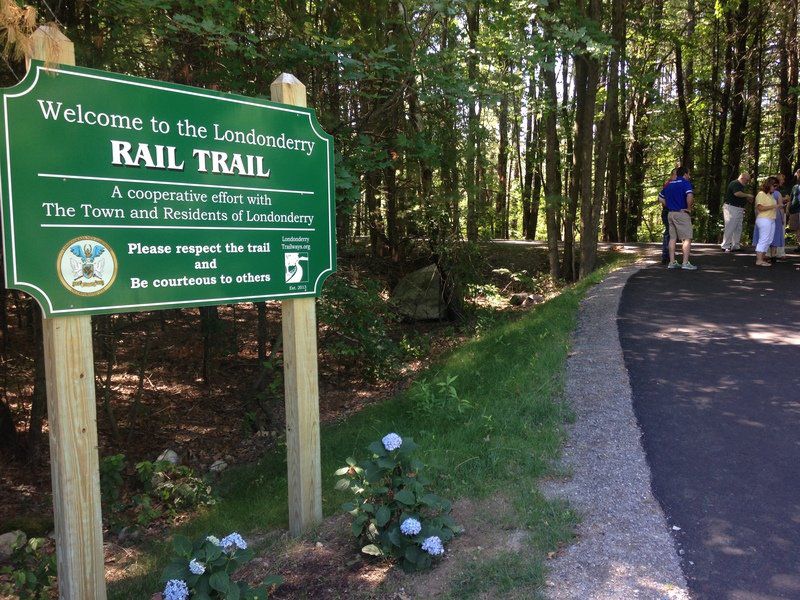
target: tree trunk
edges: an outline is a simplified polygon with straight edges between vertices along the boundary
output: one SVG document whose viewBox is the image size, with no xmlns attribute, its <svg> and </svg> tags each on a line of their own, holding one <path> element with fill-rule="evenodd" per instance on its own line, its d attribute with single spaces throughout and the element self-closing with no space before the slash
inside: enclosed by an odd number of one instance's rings
<svg viewBox="0 0 800 600">
<path fill-rule="evenodd" d="M 731 100 L 731 123 L 728 147 L 728 157 L 727 182 L 737 178 L 740 169 L 744 142 L 744 132 L 746 124 L 745 101 L 744 95 L 747 45 L 749 0 L 740 0 L 734 19 L 735 31 L 735 49 L 733 75 L 733 84 Z"/>
<path fill-rule="evenodd" d="M 692 151 L 693 139 L 690 119 L 686 97 L 686 86 L 684 78 L 684 74 L 682 54 L 682 43 L 677 41 L 675 47 L 676 89 L 683 130 L 682 154 L 681 165 L 691 170 L 693 169 L 693 156 Z"/>
<path fill-rule="evenodd" d="M 45 367 L 41 309 L 32 299 L 28 302 L 31 313 L 31 333 L 34 351 L 34 385 L 31 400 L 31 412 L 27 437 L 28 457 L 29 461 L 36 461 L 41 451 L 42 431 L 43 422 L 46 415 L 47 405 Z"/>
<path fill-rule="evenodd" d="M 612 37 L 614 41 L 609 63 L 608 88 L 608 96 L 609 100 L 607 108 L 609 123 L 610 140 L 609 145 L 609 163 L 603 239 L 607 241 L 619 241 L 618 215 L 619 199 L 618 188 L 621 177 L 620 171 L 624 164 L 624 147 L 623 128 L 620 117 L 620 68 L 625 42 L 624 32 L 625 22 L 625 0 L 612 0 Z"/>
<path fill-rule="evenodd" d="M 586 81 L 584 111 L 578 118 L 582 121 L 580 160 L 585 166 L 580 184 L 581 210 L 581 228 L 579 277 L 583 278 L 593 271 L 596 258 L 600 208 L 602 204 L 602 195 L 608 147 L 608 123 L 605 115 L 598 132 L 598 149 L 595 166 L 595 181 L 593 194 L 592 160 L 594 147 L 593 131 L 596 108 L 597 91 L 600 80 L 600 64 L 597 58 L 587 53 L 580 58 L 586 62 Z M 588 16 L 600 28 L 601 7 L 600 0 L 590 0 Z"/>
<path fill-rule="evenodd" d="M 720 214 L 723 167 L 723 152 L 730 101 L 731 85 L 731 77 L 733 65 L 733 53 L 730 44 L 726 42 L 725 75 L 718 110 L 712 110 L 709 117 L 715 121 L 718 128 L 713 146 L 708 178 L 709 184 L 706 196 L 709 213 L 709 225 L 708 238 L 715 238 L 718 233 L 716 224 L 719 220 Z M 726 29 L 728 33 L 725 39 L 731 40 L 733 35 L 732 16 L 726 16 Z M 712 72 L 712 83 L 715 78 Z"/>
<path fill-rule="evenodd" d="M 575 108 L 573 126 L 572 166 L 568 189 L 568 202 L 564 220 L 564 242 L 562 275 L 568 282 L 576 279 L 574 247 L 576 230 L 575 225 L 583 181 L 584 163 L 583 147 L 585 123 L 583 117 L 586 112 L 588 75 L 587 64 L 581 57 L 575 57 L 574 62 L 574 102 Z"/>
<path fill-rule="evenodd" d="M 779 73 L 779 88 L 778 101 L 780 113 L 779 154 L 779 172 L 785 174 L 787 183 L 791 181 L 793 171 L 798 102 L 798 73 L 797 24 L 798 4 L 797 0 L 784 0 L 781 19 L 781 29 L 778 35 Z"/>
<path fill-rule="evenodd" d="M 522 207 L 523 221 L 522 232 L 525 239 L 532 240 L 535 236 L 535 229 L 531 232 L 531 202 L 533 190 L 534 166 L 535 157 L 534 136 L 534 118 L 533 116 L 535 108 L 535 71 L 531 71 L 529 77 L 527 110 L 526 121 L 524 175 L 522 193 Z"/>
<path fill-rule="evenodd" d="M 507 91 L 501 97 L 498 119 L 499 136 L 498 153 L 498 159 L 496 171 L 498 179 L 498 185 L 495 202 L 494 229 L 494 237 L 499 238 L 507 238 L 507 204 L 508 142 L 509 100 Z"/>
<path fill-rule="evenodd" d="M 468 112 L 466 159 L 467 223 L 467 240 L 476 242 L 478 238 L 478 165 L 479 155 L 477 151 L 478 139 L 478 128 L 477 97 L 469 96 L 468 101 L 469 105 Z M 469 40 L 469 53 L 467 57 L 467 70 L 468 82 L 477 83 L 478 71 L 477 39 L 479 31 L 480 19 L 480 0 L 476 0 L 468 4 L 466 15 L 467 27 L 467 32 Z"/>
<path fill-rule="evenodd" d="M 558 104 L 555 72 L 551 66 L 555 64 L 555 57 L 551 55 L 545 61 L 542 70 L 545 88 L 545 99 L 543 111 L 545 134 L 545 211 L 547 234 L 548 255 L 551 277 L 556 281 L 560 276 L 559 261 L 557 213 L 562 201 L 561 161 L 557 127 L 558 111 Z"/>
</svg>

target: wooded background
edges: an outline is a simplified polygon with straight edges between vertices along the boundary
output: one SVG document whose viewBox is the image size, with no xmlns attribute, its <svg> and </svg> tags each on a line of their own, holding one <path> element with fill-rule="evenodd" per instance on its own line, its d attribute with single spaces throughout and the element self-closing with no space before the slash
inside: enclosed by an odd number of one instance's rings
<svg viewBox="0 0 800 600">
<path fill-rule="evenodd" d="M 718 240 L 724 187 L 743 168 L 757 177 L 781 171 L 789 178 L 798 156 L 798 0 L 511 0 L 378 1 L 140 0 L 42 0 L 31 2 L 41 20 L 55 20 L 75 43 L 79 65 L 267 98 L 269 84 L 279 72 L 291 72 L 307 85 L 310 102 L 337 143 L 338 243 L 345 248 L 355 238 L 367 236 L 373 253 L 387 253 L 401 262 L 409 239 L 424 237 L 439 245 L 449 238 L 543 238 L 550 242 L 553 274 L 569 279 L 592 270 L 597 240 L 629 241 L 654 239 L 660 227 L 657 214 L 648 210 L 670 169 L 678 163 L 692 167 L 699 210 L 697 223 L 701 239 Z M 22 64 L 6 61 L 1 83 L 11 84 L 22 75 Z"/>
<path fill-rule="evenodd" d="M 0 85 L 14 85 L 24 74 L 24 37 L 38 22 L 55 21 L 75 44 L 78 65 L 266 98 L 270 83 L 281 72 L 291 72 L 307 86 L 309 102 L 336 141 L 337 228 L 340 253 L 365 242 L 369 253 L 402 266 L 421 239 L 442 265 L 460 242 L 494 238 L 547 240 L 551 277 L 572 281 L 593 270 L 599 242 L 660 240 L 662 229 L 656 196 L 671 169 L 680 163 L 692 169 L 696 195 L 695 230 L 698 239 L 714 242 L 720 239 L 724 187 L 743 169 L 758 178 L 782 171 L 789 182 L 800 155 L 798 123 L 798 0 L 444 0 L 439 2 L 280 0 L 33 0 L 27 13 L 16 0 L 2 0 L 0 29 L 8 46 L 0 72 Z M 212 319 L 216 308 L 201 309 L 201 318 Z M 35 412 L 30 416 L 34 430 L 44 416 Z"/>
</svg>

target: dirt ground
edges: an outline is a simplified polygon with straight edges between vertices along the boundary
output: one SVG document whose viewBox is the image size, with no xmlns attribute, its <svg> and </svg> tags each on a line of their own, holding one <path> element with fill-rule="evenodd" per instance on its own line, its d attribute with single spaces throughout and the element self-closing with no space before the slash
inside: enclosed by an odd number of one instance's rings
<svg viewBox="0 0 800 600">
<path fill-rule="evenodd" d="M 311 598 L 323 600 L 368 598 L 406 600 L 439 597 L 452 591 L 470 562 L 478 559 L 486 560 L 502 552 L 523 552 L 526 546 L 527 531 L 497 525 L 510 522 L 511 508 L 505 498 L 497 496 L 479 502 L 464 500 L 455 503 L 452 515 L 465 531 L 449 543 L 444 557 L 438 561 L 435 570 L 409 574 L 394 568 L 392 562 L 360 554 L 356 540 L 349 535 L 348 515 L 339 515 L 328 519 L 312 534 L 299 541 L 282 538 L 275 541 L 271 550 L 256 558 L 242 571 L 241 576 L 251 581 L 259 581 L 270 575 L 280 574 L 285 580 L 270 597 L 279 598 Z"/>
</svg>

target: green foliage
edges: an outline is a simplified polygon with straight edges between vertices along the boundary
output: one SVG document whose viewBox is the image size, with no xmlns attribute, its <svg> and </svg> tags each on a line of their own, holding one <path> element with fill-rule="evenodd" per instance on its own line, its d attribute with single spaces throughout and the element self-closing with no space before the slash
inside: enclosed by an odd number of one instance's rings
<svg viewBox="0 0 800 600">
<path fill-rule="evenodd" d="M 135 465 L 136 476 L 135 481 L 128 482 L 126 494 L 126 483 L 124 475 L 126 461 L 124 453 L 100 458 L 100 480 L 103 514 L 112 530 L 118 531 L 127 526 L 145 527 L 164 515 L 174 517 L 177 513 L 186 511 L 202 506 L 212 505 L 217 501 L 208 482 L 196 476 L 193 470 L 189 466 L 174 465 L 168 461 L 142 461 Z"/>
<path fill-rule="evenodd" d="M 388 452 L 381 441 L 374 442 L 367 447 L 373 457 L 358 463 L 352 458 L 347 459 L 347 466 L 337 469 L 336 476 L 344 477 L 337 482 L 337 489 L 350 491 L 356 497 L 341 507 L 353 517 L 351 532 L 363 543 L 362 552 L 371 555 L 397 558 L 404 569 L 410 571 L 429 568 L 433 557 L 422 548 L 423 541 L 432 536 L 437 536 L 444 545 L 462 530 L 450 516 L 451 502 L 430 492 L 431 483 L 423 472 L 424 464 L 411 456 L 416 446 L 412 438 L 404 438 L 399 448 Z M 406 519 L 414 519 L 422 525 L 417 534 L 404 534 L 400 527 Z"/>
<path fill-rule="evenodd" d="M 57 567 L 55 554 L 45 548 L 46 540 L 42 538 L 33 538 L 25 542 L 24 537 L 20 535 L 13 546 L 12 554 L 8 564 L 0 569 L 0 574 L 8 577 L 9 582 L 0 585 L 0 592 L 24 600 L 46 600 L 50 598 L 56 582 L 56 573 Z"/>
<path fill-rule="evenodd" d="M 162 581 L 179 580 L 187 584 L 192 600 L 209 600 L 213 599 L 238 600 L 262 600 L 267 598 L 270 586 L 281 584 L 281 577 L 270 576 L 262 582 L 262 586 L 251 588 L 246 582 L 233 580 L 232 575 L 243 565 L 252 559 L 253 553 L 240 538 L 241 544 L 229 543 L 223 547 L 218 539 L 212 536 L 204 535 L 193 542 L 187 537 L 178 535 L 173 538 L 173 558 L 162 574 Z M 195 572 L 190 569 L 191 562 Z"/>
<path fill-rule="evenodd" d="M 358 366 L 359 371 L 368 377 L 376 378 L 390 375 L 396 366 L 400 348 L 389 335 L 389 325 L 394 318 L 386 301 L 382 296 L 382 289 L 375 280 L 365 279 L 357 286 L 340 277 L 333 276 L 327 280 L 320 302 L 320 322 L 325 326 L 321 348 L 335 357 L 337 361 Z"/>
<path fill-rule="evenodd" d="M 125 455 L 120 454 L 106 456 L 101 458 L 99 464 L 100 485 L 102 512 L 112 530 L 121 530 L 125 525 L 124 511 L 125 505 L 121 500 L 124 483 Z"/>
<path fill-rule="evenodd" d="M 409 393 L 412 400 L 412 406 L 414 411 L 429 415 L 434 413 L 446 415 L 449 420 L 454 420 L 472 408 L 471 402 L 464 398 L 460 398 L 454 384 L 458 376 L 451 376 L 445 373 L 441 377 L 430 380 L 423 378 L 416 381 L 412 386 Z"/>
<path fill-rule="evenodd" d="M 125 465 L 125 454 L 116 454 L 100 458 L 99 466 L 101 500 L 103 505 L 104 511 L 113 509 L 118 506 L 124 481 L 123 476 Z"/>
<path fill-rule="evenodd" d="M 135 469 L 147 495 L 160 504 L 168 514 L 173 515 L 180 511 L 187 510 L 204 505 L 213 505 L 216 501 L 211 491 L 210 485 L 204 480 L 196 476 L 194 472 L 190 467 L 181 465 L 174 465 L 168 461 L 143 461 L 136 464 Z"/>
</svg>

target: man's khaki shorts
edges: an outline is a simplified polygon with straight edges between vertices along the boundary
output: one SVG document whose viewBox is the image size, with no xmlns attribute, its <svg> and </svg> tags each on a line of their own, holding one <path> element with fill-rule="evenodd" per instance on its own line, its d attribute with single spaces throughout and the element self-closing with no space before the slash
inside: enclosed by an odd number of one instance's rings
<svg viewBox="0 0 800 600">
<path fill-rule="evenodd" d="M 680 211 L 672 211 L 668 213 L 669 234 L 671 239 L 682 240 L 691 240 L 693 236 L 693 229 L 690 215 L 688 213 Z"/>
</svg>

